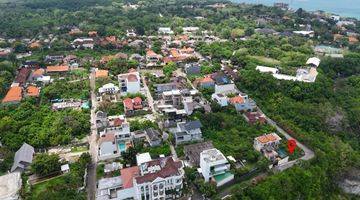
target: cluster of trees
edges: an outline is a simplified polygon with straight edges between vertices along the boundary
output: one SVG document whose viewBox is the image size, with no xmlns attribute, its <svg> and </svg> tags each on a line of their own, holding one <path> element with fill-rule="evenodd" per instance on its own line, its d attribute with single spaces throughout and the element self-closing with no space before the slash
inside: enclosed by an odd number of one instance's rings
<svg viewBox="0 0 360 200">
<path fill-rule="evenodd" d="M 0 125 L 1 141 L 3 145 L 13 150 L 17 150 L 25 141 L 36 148 L 43 148 L 71 142 L 75 138 L 83 138 L 90 130 L 89 114 L 83 111 L 73 110 L 66 110 L 54 112 L 46 105 L 36 106 L 33 99 L 29 99 L 18 105 L 3 107 L 0 111 Z"/>
</svg>

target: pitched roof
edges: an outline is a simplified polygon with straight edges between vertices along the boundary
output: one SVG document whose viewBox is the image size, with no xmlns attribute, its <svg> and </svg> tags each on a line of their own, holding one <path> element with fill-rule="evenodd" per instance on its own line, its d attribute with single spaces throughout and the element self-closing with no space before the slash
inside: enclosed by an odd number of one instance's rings
<svg viewBox="0 0 360 200">
<path fill-rule="evenodd" d="M 18 86 L 13 86 L 15 87 L 11 87 L 2 101 L 2 103 L 14 102 L 18 102 L 21 101 L 22 97 L 22 88 Z"/>
<path fill-rule="evenodd" d="M 230 103 L 233 104 L 241 104 L 245 102 L 243 97 L 239 96 L 235 96 L 237 97 L 233 97 L 229 99 Z"/>
<path fill-rule="evenodd" d="M 272 134 L 268 134 L 257 137 L 256 140 L 257 140 L 261 143 L 265 143 L 277 141 L 282 139 L 276 134 L 274 133 L 270 133 Z"/>
<path fill-rule="evenodd" d="M 32 76 L 40 76 L 44 74 L 45 70 L 41 68 L 40 69 L 36 69 L 32 74 Z"/>
<path fill-rule="evenodd" d="M 187 131 L 188 131 L 201 128 L 202 126 L 201 122 L 198 120 L 194 121 L 190 121 L 185 123 L 182 123 L 179 125 L 182 130 Z"/>
<path fill-rule="evenodd" d="M 95 77 L 98 78 L 103 77 L 107 77 L 108 75 L 108 70 L 96 70 L 95 73 Z"/>
<path fill-rule="evenodd" d="M 149 128 L 145 130 L 146 133 L 151 141 L 155 141 L 160 139 L 159 137 L 160 135 L 159 131 L 153 128 Z"/>
<path fill-rule="evenodd" d="M 26 92 L 27 90 L 27 95 L 30 96 L 35 96 L 35 97 L 39 96 L 40 90 L 40 89 L 35 86 L 31 85 L 27 87 Z"/>
<path fill-rule="evenodd" d="M 161 168 L 160 170 L 153 173 L 149 173 L 142 176 L 136 177 L 135 180 L 137 184 L 141 184 L 146 182 L 150 182 L 154 181 L 157 177 L 164 178 L 169 177 L 175 175 L 179 173 L 180 168 L 184 167 L 183 166 L 181 161 L 174 161 L 172 157 L 164 157 L 166 158 L 161 158 L 145 163 L 148 167 L 156 165 L 160 166 Z"/>
<path fill-rule="evenodd" d="M 133 178 L 139 175 L 140 171 L 138 166 L 133 166 L 135 167 L 125 168 L 120 170 L 121 174 L 121 178 L 123 182 L 123 188 L 125 189 L 134 187 L 133 186 Z"/>
<path fill-rule="evenodd" d="M 200 80 L 199 82 L 202 83 L 214 83 L 215 82 L 211 77 L 207 76 L 201 79 Z"/>
<path fill-rule="evenodd" d="M 135 109 L 133 107 L 133 102 L 131 98 L 127 98 L 123 100 L 123 103 L 126 109 L 131 110 Z"/>
<path fill-rule="evenodd" d="M 69 66 L 47 66 L 46 71 L 49 72 L 64 72 L 69 71 Z"/>
<path fill-rule="evenodd" d="M 11 172 L 12 172 L 18 168 L 18 167 L 23 168 L 24 168 L 24 165 L 20 162 L 32 163 L 33 157 L 33 156 L 35 152 L 33 147 L 26 143 L 24 143 L 19 150 L 15 153 L 14 162 L 13 167 L 12 165 Z"/>
<path fill-rule="evenodd" d="M 20 83 L 21 85 L 25 83 L 31 71 L 31 69 L 29 68 L 21 68 L 18 73 L 15 79 L 16 84 L 17 83 Z"/>
<path fill-rule="evenodd" d="M 210 141 L 206 141 L 208 142 L 205 142 L 193 144 L 188 145 L 184 146 L 184 152 L 186 156 L 189 160 L 190 162 L 196 166 L 199 166 L 200 160 L 200 153 L 206 150 L 214 148 L 212 142 Z"/>
</svg>

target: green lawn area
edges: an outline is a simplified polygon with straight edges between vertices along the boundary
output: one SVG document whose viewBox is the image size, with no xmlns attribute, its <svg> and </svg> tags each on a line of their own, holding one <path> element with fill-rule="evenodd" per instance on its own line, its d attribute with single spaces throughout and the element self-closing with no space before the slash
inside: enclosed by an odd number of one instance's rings
<svg viewBox="0 0 360 200">
<path fill-rule="evenodd" d="M 71 152 L 75 153 L 80 152 L 88 151 L 88 148 L 85 146 L 80 146 L 78 147 L 73 147 L 71 148 Z"/>
<path fill-rule="evenodd" d="M 39 183 L 34 185 L 32 191 L 32 195 L 33 199 L 36 199 L 36 197 L 40 196 L 40 195 L 48 190 L 48 188 L 58 185 L 66 184 L 65 177 L 66 176 L 60 176 L 55 178 Z"/>
<path fill-rule="evenodd" d="M 280 65 L 280 61 L 275 59 L 270 58 L 262 56 L 250 56 L 251 58 L 255 59 L 264 64 L 273 65 Z"/>
</svg>

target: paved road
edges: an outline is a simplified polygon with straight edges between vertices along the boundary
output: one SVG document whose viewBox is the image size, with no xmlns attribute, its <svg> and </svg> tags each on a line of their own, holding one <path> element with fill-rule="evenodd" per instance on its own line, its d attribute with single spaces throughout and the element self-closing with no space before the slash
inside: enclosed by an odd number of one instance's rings
<svg viewBox="0 0 360 200">
<path fill-rule="evenodd" d="M 97 108 L 97 104 L 95 92 L 95 73 L 96 72 L 92 71 L 90 76 L 91 98 L 92 103 L 91 116 L 91 134 L 88 138 L 88 140 L 90 147 L 89 151 L 92 158 L 91 164 L 89 166 L 88 170 L 87 183 L 87 187 L 88 199 L 91 200 L 95 200 L 96 186 L 96 176 L 97 156 L 98 152 L 97 151 L 98 147 L 97 146 L 97 132 L 96 125 L 95 112 Z"/>
<path fill-rule="evenodd" d="M 277 125 L 278 124 L 265 115 L 267 123 L 271 125 L 276 128 L 277 131 L 281 134 L 287 139 L 294 139 L 296 142 L 298 147 L 302 149 L 304 151 L 305 155 L 298 159 L 291 161 L 288 162 L 282 165 L 277 166 L 276 170 L 282 171 L 291 167 L 295 164 L 298 163 L 299 160 L 309 160 L 315 157 L 315 153 L 309 148 L 304 145 L 294 138 L 287 133 L 287 132 Z M 262 112 L 261 109 L 260 112 Z"/>
</svg>

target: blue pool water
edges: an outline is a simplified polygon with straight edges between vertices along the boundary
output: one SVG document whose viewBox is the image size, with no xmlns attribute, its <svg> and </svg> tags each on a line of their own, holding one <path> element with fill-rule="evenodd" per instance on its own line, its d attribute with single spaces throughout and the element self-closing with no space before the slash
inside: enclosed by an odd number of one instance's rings
<svg viewBox="0 0 360 200">
<path fill-rule="evenodd" d="M 119 151 L 121 152 L 125 152 L 126 150 L 126 146 L 124 142 L 120 142 L 119 144 L 118 142 Z"/>
</svg>

